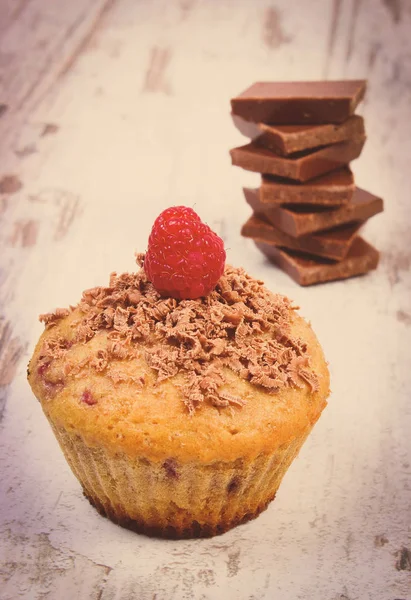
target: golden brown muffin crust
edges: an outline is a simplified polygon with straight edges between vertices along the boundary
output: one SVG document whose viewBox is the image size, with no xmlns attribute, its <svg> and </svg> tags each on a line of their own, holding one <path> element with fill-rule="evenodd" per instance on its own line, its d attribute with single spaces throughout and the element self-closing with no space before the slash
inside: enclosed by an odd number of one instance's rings
<svg viewBox="0 0 411 600">
<path fill-rule="evenodd" d="M 227 267 L 225 275 L 209 297 L 193 301 L 178 301 L 161 298 L 147 281 L 143 271 L 130 275 L 112 275 L 109 288 L 96 288 L 86 291 L 78 307 L 42 316 L 47 327 L 36 348 L 30 366 L 29 381 L 46 414 L 52 422 L 79 435 L 90 448 L 102 445 L 114 454 L 120 452 L 132 457 L 144 456 L 151 461 L 175 460 L 179 463 L 229 461 L 241 456 L 246 460 L 274 451 L 311 427 L 324 408 L 329 391 L 329 374 L 321 348 L 310 326 L 297 314 L 287 299 L 271 293 L 259 282 L 238 269 Z"/>
</svg>

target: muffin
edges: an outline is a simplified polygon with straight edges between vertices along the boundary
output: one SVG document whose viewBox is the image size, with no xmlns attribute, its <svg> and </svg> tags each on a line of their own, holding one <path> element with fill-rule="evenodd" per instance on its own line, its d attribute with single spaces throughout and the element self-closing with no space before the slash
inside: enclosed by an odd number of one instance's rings
<svg viewBox="0 0 411 600">
<path fill-rule="evenodd" d="M 118 524 L 149 535 L 176 538 L 213 536 L 257 516 L 273 499 L 283 477 L 324 408 L 329 391 L 329 374 L 322 350 L 309 324 L 298 313 L 288 298 L 273 293 L 242 269 L 227 266 L 210 292 L 195 299 L 170 297 L 156 290 L 146 273 L 144 255 L 137 255 L 140 269 L 133 273 L 111 274 L 108 287 L 96 287 L 85 291 L 79 305 L 40 316 L 46 327 L 31 358 L 28 378 L 68 462 L 89 501 L 102 514 Z"/>
</svg>

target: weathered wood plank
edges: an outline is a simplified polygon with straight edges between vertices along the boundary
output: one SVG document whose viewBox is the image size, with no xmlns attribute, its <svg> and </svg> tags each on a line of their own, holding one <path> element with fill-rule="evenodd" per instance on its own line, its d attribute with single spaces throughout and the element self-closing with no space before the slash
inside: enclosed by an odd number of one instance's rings
<svg viewBox="0 0 411 600">
<path fill-rule="evenodd" d="M 111 4 L 111 0 L 92 0 L 86 3 L 81 0 L 75 0 L 69 3 L 56 3 L 51 0 L 20 0 L 16 2 L 0 0 L 0 102 L 4 116 L 0 120 L 0 150 L 2 157 L 1 175 L 14 161 L 13 151 L 22 126 L 33 108 L 38 104 L 61 73 L 66 70 L 77 53 L 82 48 L 86 38 L 98 24 L 105 11 Z"/>
<path fill-rule="evenodd" d="M 408 364 L 411 315 L 409 180 L 411 93 L 409 69 L 411 12 L 406 0 L 313 0 L 309 3 L 269 2 L 134 1 L 119 0 L 101 17 L 105 2 L 31 2 L 7 2 L 1 42 L 11 56 L 0 64 L 3 76 L 13 68 L 8 84 L 3 83 L 3 98 L 21 108 L 3 112 L 0 187 L 0 304 L 4 317 L 0 338 L 0 400 L 8 397 L 0 427 L 1 484 L 0 563 L 6 584 L 4 597 L 39 597 L 119 599 L 290 599 L 360 600 L 410 597 L 410 477 L 411 377 Z M 328 407 L 286 478 L 273 505 L 255 521 L 213 540 L 164 542 L 135 535 L 105 521 L 85 502 L 25 381 L 25 363 L 42 327 L 36 321 L 38 313 L 77 301 L 83 288 L 107 282 L 108 272 L 134 269 L 133 250 L 144 250 L 151 223 L 160 210 L 173 203 L 190 204 L 224 237 L 230 262 L 242 265 L 273 288 L 295 299 L 318 333 L 331 366 L 333 394 Z M 238 232 L 249 213 L 240 188 L 259 179 L 229 166 L 228 149 L 242 142 L 229 117 L 229 98 L 259 79 L 317 79 L 321 78 L 367 77 L 369 92 L 362 108 L 369 137 L 363 154 L 353 165 L 358 184 L 385 198 L 386 211 L 366 225 L 365 236 L 383 251 L 378 271 L 368 277 L 303 290 L 269 264 Z M 56 59 L 51 55 L 66 38 L 68 46 Z M 25 49 L 18 49 L 18 39 L 24 32 L 29 38 Z"/>
</svg>

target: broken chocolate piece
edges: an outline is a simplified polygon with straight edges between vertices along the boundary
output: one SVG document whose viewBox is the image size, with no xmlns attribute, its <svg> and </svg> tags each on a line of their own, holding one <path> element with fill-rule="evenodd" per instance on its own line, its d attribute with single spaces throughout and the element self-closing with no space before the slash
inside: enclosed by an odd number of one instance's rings
<svg viewBox="0 0 411 600">
<path fill-rule="evenodd" d="M 255 141 L 259 145 L 272 150 L 283 157 L 296 152 L 309 149 L 332 144 L 351 139 L 365 138 L 364 121 L 362 117 L 354 115 L 341 124 L 303 125 L 269 125 L 262 123 L 257 124 L 247 121 L 236 115 L 232 115 L 234 123 L 241 133 Z"/>
<path fill-rule="evenodd" d="M 279 206 L 263 204 L 260 200 L 261 189 L 244 189 L 245 198 L 256 214 L 263 217 L 278 228 L 294 237 L 298 237 L 306 234 L 333 228 L 340 225 L 358 221 L 364 221 L 383 211 L 383 200 L 360 188 L 356 188 L 352 202 L 338 208 L 330 209 L 319 206 L 294 205 L 290 206 Z"/>
<path fill-rule="evenodd" d="M 258 248 L 273 262 L 292 277 L 296 282 L 303 286 L 336 280 L 344 279 L 367 273 L 377 267 L 379 258 L 379 252 L 361 237 L 356 237 L 346 257 L 342 260 L 337 262 L 296 252 L 291 250 L 285 250 L 264 242 L 255 242 Z"/>
<path fill-rule="evenodd" d="M 337 206 L 348 203 L 352 198 L 355 188 L 354 177 L 349 167 L 346 166 L 315 178 L 304 184 L 297 182 L 277 177 L 265 175 L 262 178 L 262 182 L 260 190 L 260 198 L 261 202 L 269 204 L 309 204 L 333 206 Z"/>
<path fill-rule="evenodd" d="M 358 140 L 346 141 L 334 145 L 322 147 L 313 150 L 296 153 L 286 158 L 280 156 L 269 150 L 257 146 L 255 142 L 230 150 L 233 165 L 239 166 L 247 170 L 261 173 L 274 175 L 304 182 L 345 165 L 359 156 L 365 142 L 365 138 Z"/>
<path fill-rule="evenodd" d="M 243 226 L 241 232 L 244 237 L 252 238 L 256 241 L 266 242 L 283 248 L 305 252 L 310 254 L 335 260 L 341 260 L 346 256 L 360 228 L 364 224 L 361 222 L 343 226 L 328 231 L 305 236 L 299 238 L 293 237 L 254 215 L 253 214 Z"/>
<path fill-rule="evenodd" d="M 344 81 L 281 82 L 256 82 L 238 96 L 230 100 L 233 114 L 240 116 L 246 120 L 258 123 L 283 124 L 307 124 L 342 123 L 354 113 L 355 109 L 364 96 L 367 83 L 363 80 L 348 80 Z"/>
</svg>

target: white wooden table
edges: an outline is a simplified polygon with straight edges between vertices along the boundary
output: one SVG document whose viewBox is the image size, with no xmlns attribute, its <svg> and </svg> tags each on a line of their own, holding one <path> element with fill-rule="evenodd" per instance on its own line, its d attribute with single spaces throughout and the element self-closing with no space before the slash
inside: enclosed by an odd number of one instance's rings
<svg viewBox="0 0 411 600">
<path fill-rule="evenodd" d="M 410 363 L 411 321 L 411 178 L 411 4 L 406 0 L 274 0 L 150 0 L 0 0 L 0 203 L 0 465 L 0 600 L 28 599 L 163 600 L 278 600 L 411 600 L 411 372 Z M 164 207 L 182 203 L 192 206 L 225 239 L 229 261 L 264 279 L 270 288 L 293 298 L 312 322 L 330 362 L 333 391 L 329 405 L 285 479 L 275 502 L 256 520 L 212 540 L 170 542 L 147 538 L 119 528 L 99 516 L 85 501 L 25 380 L 26 365 L 41 329 L 37 314 L 78 301 L 82 289 L 107 282 L 109 271 L 133 270 L 133 250 L 144 251 L 153 220 Z M 241 186 L 259 182 L 257 176 L 230 166 L 228 149 L 243 142 L 229 118 L 229 99 L 257 80 L 364 78 L 370 83 L 363 109 L 369 139 L 354 168 L 358 184 L 385 198 L 385 212 L 368 222 L 365 236 L 383 252 L 379 269 L 366 277 L 304 289 L 270 265 L 238 231 L 250 212 L 242 196 Z"/>
</svg>

